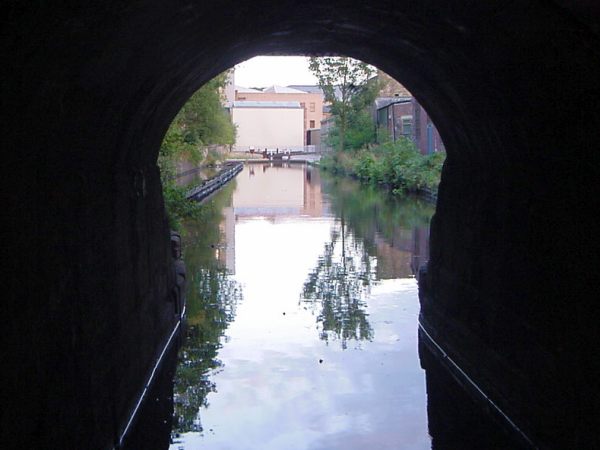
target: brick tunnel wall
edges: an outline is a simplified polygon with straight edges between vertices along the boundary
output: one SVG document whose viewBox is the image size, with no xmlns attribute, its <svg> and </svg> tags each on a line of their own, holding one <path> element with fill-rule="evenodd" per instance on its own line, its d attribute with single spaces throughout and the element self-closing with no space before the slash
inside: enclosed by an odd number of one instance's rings
<svg viewBox="0 0 600 450">
<path fill-rule="evenodd" d="M 9 299 L 3 302 L 6 383 L 2 384 L 2 438 L 5 443 L 21 439 L 35 448 L 46 442 L 61 442 L 61 448 L 107 448 L 112 444 L 158 348 L 173 322 L 173 307 L 166 300 L 173 281 L 169 266 L 168 235 L 155 160 L 160 142 L 172 118 L 194 90 L 221 71 L 256 54 L 342 53 L 373 63 L 403 83 L 425 107 L 443 136 L 448 154 L 431 234 L 431 264 L 422 298 L 424 314 L 436 336 L 502 405 L 519 417 L 534 437 L 547 444 L 559 433 L 550 431 L 560 422 L 566 442 L 579 443 L 592 426 L 584 407 L 590 407 L 597 368 L 589 357 L 598 345 L 598 308 L 589 293 L 595 279 L 589 265 L 594 250 L 593 191 L 597 184 L 596 146 L 600 142 L 598 25 L 600 14 L 592 2 L 477 3 L 461 1 L 386 2 L 324 1 L 292 2 L 243 1 L 167 2 L 147 0 L 91 2 L 83 5 L 6 6 L 2 48 L 3 147 L 5 155 L 3 200 L 9 224 L 4 265 Z M 530 420 L 532 411 L 550 411 Z"/>
</svg>

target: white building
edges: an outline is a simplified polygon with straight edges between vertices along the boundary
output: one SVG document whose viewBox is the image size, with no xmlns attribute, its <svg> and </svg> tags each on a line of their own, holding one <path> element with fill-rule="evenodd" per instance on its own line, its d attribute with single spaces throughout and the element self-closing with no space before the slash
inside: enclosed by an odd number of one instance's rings
<svg viewBox="0 0 600 450">
<path fill-rule="evenodd" d="M 236 86 L 235 85 L 235 71 L 236 70 L 232 69 L 228 71 L 226 83 L 222 93 L 223 103 L 226 108 L 231 108 L 235 99 Z"/>
<path fill-rule="evenodd" d="M 304 111 L 299 102 L 291 101 L 287 102 L 271 101 L 237 101 L 233 103 L 232 114 L 232 119 L 237 128 L 237 140 L 235 148 L 239 151 L 246 151 L 253 147 L 258 151 L 266 148 L 270 150 L 302 150 L 304 143 Z"/>
</svg>

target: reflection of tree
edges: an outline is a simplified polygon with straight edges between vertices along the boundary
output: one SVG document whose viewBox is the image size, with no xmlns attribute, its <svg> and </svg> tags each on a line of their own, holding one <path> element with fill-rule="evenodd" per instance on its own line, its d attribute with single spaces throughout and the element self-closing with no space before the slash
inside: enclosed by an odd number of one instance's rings
<svg viewBox="0 0 600 450">
<path fill-rule="evenodd" d="M 236 303 L 241 299 L 241 292 L 236 282 L 229 279 L 225 269 L 210 268 L 198 270 L 193 289 L 197 289 L 197 294 L 201 313 L 189 324 L 186 343 L 181 352 L 179 365 L 176 376 L 176 413 L 179 417 L 178 431 L 188 431 L 194 429 L 193 422 L 197 415 L 199 408 L 208 406 L 207 394 L 217 391 L 215 385 L 209 377 L 212 372 L 222 366 L 221 361 L 217 359 L 218 352 L 221 347 L 220 339 L 228 325 L 234 319 Z"/>
<path fill-rule="evenodd" d="M 343 213 L 349 227 L 362 241 L 369 254 L 373 256 L 379 256 L 377 246 L 378 241 L 384 240 L 388 247 L 407 252 L 411 252 L 418 262 L 414 267 L 407 265 L 402 272 L 406 271 L 416 273 L 419 265 L 428 259 L 428 245 L 419 247 L 419 236 L 427 236 L 429 224 L 435 209 L 434 205 L 421 199 L 409 196 L 399 197 L 394 197 L 379 189 L 369 186 L 362 185 L 356 181 L 343 177 L 332 177 L 323 172 L 321 179 L 323 192 L 329 197 L 332 212 L 338 217 Z M 379 258 L 379 268 L 385 272 L 384 260 Z"/>
<path fill-rule="evenodd" d="M 322 188 L 330 202 L 331 210 L 342 220 L 332 234 L 331 242 L 326 245 L 316 267 L 305 283 L 302 295 L 303 301 L 314 309 L 321 308 L 317 320 L 321 328 L 321 338 L 328 341 L 333 338 L 341 340 L 344 349 L 348 340 L 372 339 L 373 332 L 367 319 L 365 298 L 377 277 L 372 262 L 374 258 L 378 258 L 382 268 L 385 260 L 379 256 L 378 242 L 385 241 L 388 247 L 405 251 L 415 251 L 414 239 L 422 230 L 425 234 L 435 207 L 429 203 L 413 198 L 394 198 L 377 189 L 365 186 L 343 177 L 328 177 L 326 173 L 322 173 Z M 407 233 L 413 242 L 405 242 Z"/>
<path fill-rule="evenodd" d="M 302 296 L 303 302 L 312 306 L 313 310 L 320 306 L 321 312 L 316 318 L 321 327 L 320 338 L 328 342 L 331 338 L 341 340 L 342 348 L 346 349 L 348 340 L 371 340 L 373 336 L 373 331 L 368 321 L 366 310 L 367 305 L 365 298 L 375 280 L 371 257 L 366 252 L 363 244 L 347 234 L 343 216 L 338 228 L 334 229 L 331 235 L 331 241 L 325 245 L 324 252 L 318 261 L 317 266 L 309 276 L 304 285 Z"/>
<path fill-rule="evenodd" d="M 428 227 L 432 216 L 435 210 L 435 205 L 414 196 L 394 197 L 377 188 L 363 185 L 351 179 L 340 177 L 331 177 L 324 173 L 321 178 L 323 184 L 322 188 L 330 200 L 332 211 L 338 216 L 343 212 L 350 227 L 356 235 L 364 239 L 373 239 L 374 234 L 380 234 L 388 241 L 392 239 L 399 229 L 424 229 Z"/>
<path fill-rule="evenodd" d="M 219 227 L 222 217 L 222 209 L 230 200 L 233 186 L 227 186 L 214 197 L 212 201 L 203 205 L 202 222 L 188 223 L 186 237 L 189 243 L 185 248 L 185 257 L 188 273 L 189 287 L 187 295 L 188 315 L 187 319 L 188 325 L 186 339 L 179 356 L 179 363 L 175 378 L 175 429 L 180 432 L 196 430 L 194 423 L 200 408 L 208 406 L 207 394 L 217 391 L 215 384 L 209 376 L 223 365 L 217 357 L 223 335 L 230 322 L 234 319 L 236 306 L 242 296 L 239 285 L 229 277 L 226 268 L 220 266 L 215 254 L 215 249 L 223 243 Z"/>
</svg>

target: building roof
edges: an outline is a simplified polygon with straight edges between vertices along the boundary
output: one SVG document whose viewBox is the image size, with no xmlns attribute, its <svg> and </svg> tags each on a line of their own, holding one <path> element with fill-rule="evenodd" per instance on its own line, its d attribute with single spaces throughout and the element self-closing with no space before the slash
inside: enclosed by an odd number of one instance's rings
<svg viewBox="0 0 600 450">
<path fill-rule="evenodd" d="M 273 108 L 296 109 L 300 109 L 301 107 L 299 102 L 295 101 L 237 101 L 233 102 L 233 108 Z"/>
<path fill-rule="evenodd" d="M 262 92 L 269 93 L 281 93 L 302 94 L 307 94 L 308 92 L 301 90 L 282 86 L 274 85 L 264 89 Z"/>
<path fill-rule="evenodd" d="M 406 103 L 411 101 L 413 97 L 379 97 L 374 100 L 376 110 L 377 109 L 379 109 L 387 107 L 392 104 L 401 103 Z"/>
<path fill-rule="evenodd" d="M 261 90 L 239 86 L 235 86 L 235 90 L 240 93 L 258 93 L 262 92 Z"/>
<path fill-rule="evenodd" d="M 287 87 L 289 88 L 298 90 L 303 91 L 309 93 L 319 94 L 323 94 L 323 92 L 321 88 L 317 85 L 288 85 Z"/>
</svg>

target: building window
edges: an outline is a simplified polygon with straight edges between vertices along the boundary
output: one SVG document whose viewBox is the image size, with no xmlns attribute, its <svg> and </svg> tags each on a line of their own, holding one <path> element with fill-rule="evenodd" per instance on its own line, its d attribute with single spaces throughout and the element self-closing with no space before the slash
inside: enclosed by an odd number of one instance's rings
<svg viewBox="0 0 600 450">
<path fill-rule="evenodd" d="M 310 105 L 310 112 L 315 112 L 315 102 L 311 102 Z"/>
<path fill-rule="evenodd" d="M 412 134 L 413 117 L 411 116 L 401 116 L 402 130 L 402 135 L 407 136 L 411 136 Z"/>
<path fill-rule="evenodd" d="M 315 120 L 310 120 L 309 124 L 309 128 L 315 128 Z"/>
</svg>

